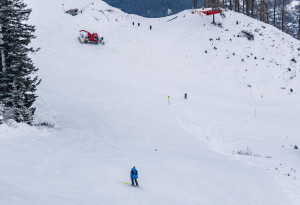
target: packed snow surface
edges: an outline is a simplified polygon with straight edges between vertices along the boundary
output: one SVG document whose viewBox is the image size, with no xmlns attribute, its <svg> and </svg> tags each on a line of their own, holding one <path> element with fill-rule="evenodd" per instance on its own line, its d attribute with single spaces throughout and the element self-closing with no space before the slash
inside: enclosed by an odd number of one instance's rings
<svg viewBox="0 0 300 205">
<path fill-rule="evenodd" d="M 30 23 L 36 25 L 36 38 L 31 44 L 42 49 L 32 57 L 39 70 L 38 75 L 43 79 L 38 91 L 39 97 L 35 105 L 37 109 L 37 121 L 56 124 L 54 128 L 39 128 L 11 123 L 0 126 L 0 204 L 7 205 L 99 205 L 126 204 L 135 205 L 150 204 L 261 205 L 279 205 L 300 204 L 300 151 L 293 147 L 300 146 L 300 98 L 300 55 L 300 42 L 271 26 L 237 13 L 225 11 L 226 18 L 216 15 L 217 25 L 211 25 L 212 17 L 186 11 L 165 18 L 149 19 L 127 14 L 99 0 L 25 0 L 33 10 Z M 77 37 L 81 28 L 104 37 L 105 45 L 80 44 Z M 129 172 L 134 165 L 139 172 L 140 188 L 130 187 L 123 182 L 130 182 Z M 83 12 L 74 17 L 62 11 L 77 8 Z M 253 34 L 255 40 L 248 40 L 246 34 Z M 182 99 L 185 91 L 188 95 L 188 100 Z"/>
</svg>

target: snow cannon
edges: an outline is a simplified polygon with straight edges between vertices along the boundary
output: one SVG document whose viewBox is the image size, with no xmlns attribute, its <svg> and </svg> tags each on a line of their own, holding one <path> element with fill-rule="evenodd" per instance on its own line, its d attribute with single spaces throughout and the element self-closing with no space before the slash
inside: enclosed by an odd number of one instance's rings
<svg viewBox="0 0 300 205">
<path fill-rule="evenodd" d="M 102 46 L 103 45 L 105 44 L 103 40 L 104 39 L 103 37 L 99 37 L 97 33 L 92 33 L 92 34 L 89 32 L 85 30 L 80 30 L 79 35 L 78 37 L 80 42 L 82 43 L 91 44 L 99 44 L 99 42 Z"/>
</svg>

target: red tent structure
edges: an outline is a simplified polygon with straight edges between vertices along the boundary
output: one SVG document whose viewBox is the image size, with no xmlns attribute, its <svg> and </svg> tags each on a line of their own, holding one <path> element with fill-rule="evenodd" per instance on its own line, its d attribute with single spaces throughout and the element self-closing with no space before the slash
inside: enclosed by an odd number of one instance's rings
<svg viewBox="0 0 300 205">
<path fill-rule="evenodd" d="M 201 12 L 207 15 L 212 15 L 214 13 L 215 14 L 222 13 L 222 10 L 220 9 L 215 9 L 217 10 L 212 11 L 214 10 L 209 10 L 203 11 Z"/>
</svg>

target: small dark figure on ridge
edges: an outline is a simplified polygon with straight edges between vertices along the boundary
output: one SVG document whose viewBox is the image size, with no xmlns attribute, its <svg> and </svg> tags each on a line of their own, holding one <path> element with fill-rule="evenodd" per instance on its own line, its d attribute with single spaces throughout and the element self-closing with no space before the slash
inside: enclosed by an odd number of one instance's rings
<svg viewBox="0 0 300 205">
<path fill-rule="evenodd" d="M 187 93 L 184 94 L 184 99 L 187 99 Z"/>
</svg>

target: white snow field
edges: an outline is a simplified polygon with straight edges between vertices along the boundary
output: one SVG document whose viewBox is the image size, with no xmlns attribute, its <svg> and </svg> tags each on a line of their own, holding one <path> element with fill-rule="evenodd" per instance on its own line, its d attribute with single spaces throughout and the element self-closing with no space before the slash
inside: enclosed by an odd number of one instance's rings
<svg viewBox="0 0 300 205">
<path fill-rule="evenodd" d="M 124 13 L 99 0 L 25 0 L 33 10 L 29 23 L 36 25 L 36 38 L 31 45 L 42 48 L 37 54 L 32 56 L 35 65 L 40 68 L 38 75 L 43 79 L 38 91 L 39 98 L 36 102 L 38 121 L 54 123 L 55 128 L 39 128 L 12 123 L 0 126 L 0 205 L 120 205 L 165 204 L 218 205 L 298 205 L 300 201 L 300 151 L 293 148 L 300 145 L 300 42 L 271 26 L 237 13 L 227 11 L 224 19 L 216 14 L 216 21 L 222 24 L 222 28 L 211 24 L 212 16 L 202 16 L 186 11 L 165 18 L 149 19 Z M 81 28 L 104 36 L 105 46 L 81 44 L 77 37 Z M 134 165 L 139 172 L 140 188 L 130 187 L 123 182 L 130 182 L 129 172 Z M 75 17 L 62 13 L 62 2 L 65 9 L 79 8 L 84 11 Z M 245 37 L 239 37 L 242 30 L 254 33 L 254 40 L 250 41 Z M 188 100 L 182 99 L 185 91 L 188 95 Z"/>
</svg>

